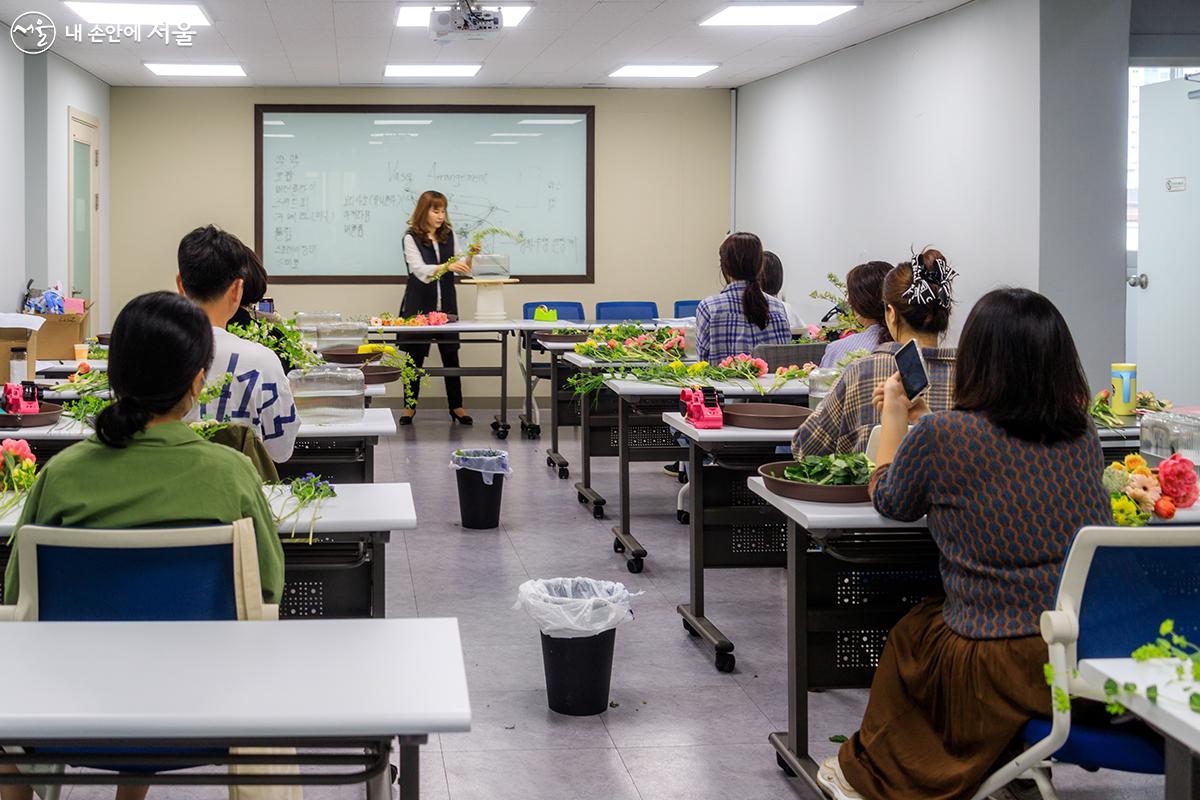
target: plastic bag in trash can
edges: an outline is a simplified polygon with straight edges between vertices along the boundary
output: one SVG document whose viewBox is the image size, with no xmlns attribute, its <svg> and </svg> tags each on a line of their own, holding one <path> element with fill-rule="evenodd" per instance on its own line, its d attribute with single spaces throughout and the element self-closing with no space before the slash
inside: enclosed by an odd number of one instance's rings
<svg viewBox="0 0 1200 800">
<path fill-rule="evenodd" d="M 617 627 L 620 623 L 634 618 L 629 599 L 642 593 L 631 593 L 622 583 L 579 577 L 528 580 L 519 586 L 515 609 L 523 608 L 537 623 L 542 633 L 553 638 L 579 638 L 592 636 Z"/>
<path fill-rule="evenodd" d="M 453 451 L 450 468 L 455 469 L 467 469 L 482 473 L 483 482 L 487 485 L 492 485 L 494 474 L 510 475 L 511 471 L 508 461 L 508 455 L 507 451 L 487 449 L 460 449 Z"/>
</svg>

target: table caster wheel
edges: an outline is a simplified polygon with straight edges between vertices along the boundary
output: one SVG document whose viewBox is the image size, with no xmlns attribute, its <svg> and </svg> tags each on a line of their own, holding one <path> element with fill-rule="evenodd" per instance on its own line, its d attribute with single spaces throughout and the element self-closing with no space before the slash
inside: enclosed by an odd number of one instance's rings
<svg viewBox="0 0 1200 800">
<path fill-rule="evenodd" d="M 729 652 L 717 652 L 715 655 L 715 665 L 718 671 L 724 673 L 728 673 L 733 671 L 736 663 L 736 658 L 734 654 Z"/>
<path fill-rule="evenodd" d="M 642 572 L 644 568 L 644 562 L 642 558 L 635 557 L 627 561 L 627 568 L 630 573 L 637 574 Z"/>
<path fill-rule="evenodd" d="M 683 510 L 676 510 L 676 516 L 677 522 L 684 525 L 689 524 L 690 520 L 690 512 Z"/>
<path fill-rule="evenodd" d="M 491 429 L 494 431 L 498 431 L 500 427 L 499 421 L 493 420 L 490 424 Z"/>
<path fill-rule="evenodd" d="M 546 456 L 546 466 L 551 467 L 555 466 L 554 465 L 554 461 L 550 456 Z"/>
<path fill-rule="evenodd" d="M 497 438 L 503 440 L 507 439 L 509 433 L 508 429 L 501 428 L 496 430 L 495 434 Z"/>
<path fill-rule="evenodd" d="M 685 618 L 682 622 L 684 628 L 691 637 L 700 637 L 698 632 Z"/>
<path fill-rule="evenodd" d="M 784 759 L 781 754 L 777 753 L 776 756 L 777 764 L 781 770 L 785 772 L 788 776 L 793 778 L 797 777 L 797 773 L 790 767 Z"/>
<path fill-rule="evenodd" d="M 569 476 L 569 469 L 566 467 L 560 467 L 558 471 L 558 475 L 559 479 L 567 479 Z"/>
<path fill-rule="evenodd" d="M 593 508 L 593 515 L 594 519 L 604 519 L 605 515 L 603 506 L 595 505 Z"/>
<path fill-rule="evenodd" d="M 613 544 L 613 548 L 614 552 L 618 553 L 622 553 L 626 551 L 624 544 L 618 539 L 614 538 Z"/>
<path fill-rule="evenodd" d="M 540 438 L 540 425 L 530 425 L 529 428 L 529 437 L 532 439 L 536 439 Z"/>
<path fill-rule="evenodd" d="M 583 504 L 587 503 L 587 497 L 581 492 L 577 494 L 577 499 L 579 503 Z"/>
</svg>

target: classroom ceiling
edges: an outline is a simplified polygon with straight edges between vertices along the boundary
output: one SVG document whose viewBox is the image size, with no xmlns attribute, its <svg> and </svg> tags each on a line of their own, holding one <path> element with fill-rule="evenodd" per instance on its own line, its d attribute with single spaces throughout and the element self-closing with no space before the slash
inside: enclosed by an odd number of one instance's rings
<svg viewBox="0 0 1200 800">
<path fill-rule="evenodd" d="M 395 27 L 397 3 L 390 0 L 196 0 L 215 24 L 197 29 L 191 48 L 148 42 L 94 43 L 88 40 L 86 23 L 81 43 L 67 38 L 61 32 L 64 25 L 83 22 L 59 0 L 0 0 L 0 20 L 9 25 L 23 12 L 37 10 L 50 15 L 60 30 L 52 50 L 114 86 L 348 86 L 437 85 L 483 87 L 737 87 L 962 5 L 966 0 L 865 0 L 861 7 L 814 27 L 700 27 L 698 22 L 731 3 L 726 0 L 535 0 L 535 8 L 518 27 L 504 30 L 495 40 L 436 44 L 424 29 Z M 476 77 L 433 81 L 382 77 L 388 63 L 483 63 Z M 164 78 L 151 74 L 144 62 L 241 63 L 247 78 Z M 607 75 L 624 64 L 718 64 L 720 68 L 694 79 L 616 79 Z"/>
</svg>

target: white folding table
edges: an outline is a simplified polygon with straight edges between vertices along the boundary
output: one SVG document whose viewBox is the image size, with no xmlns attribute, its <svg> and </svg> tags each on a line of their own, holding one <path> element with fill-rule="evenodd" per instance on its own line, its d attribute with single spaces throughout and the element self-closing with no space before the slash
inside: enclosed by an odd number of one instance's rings
<svg viewBox="0 0 1200 800">
<path fill-rule="evenodd" d="M 419 748 L 431 733 L 469 731 L 471 714 L 457 619 L 386 620 L 318 620 L 299 622 L 12 622 L 0 624 L 0 684 L 9 688 L 0 707 L 0 745 L 41 748 L 33 754 L 0 753 L 0 763 L 67 765 L 73 761 L 106 766 L 176 764 L 187 755 L 156 752 L 154 748 L 298 747 L 296 754 L 196 756 L 204 764 L 357 766 L 361 769 L 279 775 L 202 772 L 119 773 L 71 772 L 37 775 L 36 782 L 55 785 L 144 783 L 186 785 L 367 783 L 370 800 L 389 800 L 389 746 L 399 740 L 401 798 L 419 797 Z M 56 747 L 88 747 L 87 755 L 47 752 Z M 0 774 L 0 783 L 29 783 L 30 776 Z M 354 680 L 333 679 L 351 668 Z"/>
<path fill-rule="evenodd" d="M 290 515 L 299 506 L 285 487 L 263 487 L 275 517 L 289 517 L 280 524 L 279 534 L 284 546 L 285 579 L 280 618 L 300 618 L 325 615 L 382 617 L 386 614 L 385 553 L 391 531 L 416 529 L 417 519 L 410 484 L 404 483 L 334 484 L 336 496 L 322 502 L 316 511 L 310 506 Z M 0 577 L 11 554 L 7 543 L 23 508 L 19 505 L 0 515 Z"/>
</svg>

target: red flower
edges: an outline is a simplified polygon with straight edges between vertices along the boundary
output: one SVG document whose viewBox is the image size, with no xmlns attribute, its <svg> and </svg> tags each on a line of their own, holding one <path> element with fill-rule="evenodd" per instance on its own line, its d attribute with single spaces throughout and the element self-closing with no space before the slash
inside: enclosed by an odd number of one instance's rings
<svg viewBox="0 0 1200 800">
<path fill-rule="evenodd" d="M 1177 453 L 1159 464 L 1159 480 L 1163 493 L 1174 500 L 1177 508 L 1190 508 L 1198 498 L 1197 478 L 1193 462 Z"/>
<path fill-rule="evenodd" d="M 37 461 L 34 456 L 27 441 L 25 440 L 4 439 L 0 445 L 0 452 L 6 452 L 11 453 L 20 460 Z"/>
<path fill-rule="evenodd" d="M 856 332 L 851 329 L 846 329 L 839 337 L 839 339 L 843 339 L 849 337 Z"/>
</svg>

